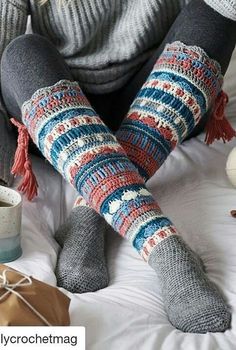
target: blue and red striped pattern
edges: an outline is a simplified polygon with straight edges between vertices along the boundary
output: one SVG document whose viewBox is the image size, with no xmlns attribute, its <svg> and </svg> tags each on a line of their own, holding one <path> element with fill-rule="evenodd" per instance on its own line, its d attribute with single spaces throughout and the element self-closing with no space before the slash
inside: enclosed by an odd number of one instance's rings
<svg viewBox="0 0 236 350">
<path fill-rule="evenodd" d="M 171 235 L 177 233 L 171 222 L 165 217 L 149 192 L 145 187 L 144 183 L 137 170 L 127 157 L 125 152 L 114 136 L 92 108 L 80 88 L 77 82 L 61 81 L 50 87 L 38 90 L 29 101 L 25 102 L 22 108 L 23 121 L 27 128 L 33 140 L 48 160 L 78 191 L 88 204 L 104 217 L 113 228 L 123 236 L 129 239 L 146 261 L 154 246 Z"/>
<path fill-rule="evenodd" d="M 172 150 L 188 136 L 215 100 L 221 90 L 223 82 L 220 66 L 217 62 L 209 58 L 201 48 L 193 46 L 187 46 L 179 42 L 175 42 L 167 45 L 156 63 L 150 75 L 135 99 L 126 117 L 116 135 L 119 142 L 124 148 L 130 160 L 134 163 L 145 180 L 148 180 L 162 164 Z"/>
</svg>

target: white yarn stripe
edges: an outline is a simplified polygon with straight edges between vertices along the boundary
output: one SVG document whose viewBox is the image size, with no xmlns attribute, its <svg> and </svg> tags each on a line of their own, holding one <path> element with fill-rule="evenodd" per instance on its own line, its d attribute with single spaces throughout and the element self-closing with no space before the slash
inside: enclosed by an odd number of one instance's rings
<svg viewBox="0 0 236 350">
<path fill-rule="evenodd" d="M 201 116 L 201 110 L 197 100 L 194 95 L 190 93 L 182 87 L 177 83 L 159 80 L 157 86 L 152 86 L 152 83 L 156 82 L 156 80 L 150 80 L 146 83 L 145 87 L 161 90 L 173 96 L 173 98 L 177 99 L 183 104 L 187 106 L 191 111 L 194 117 L 195 122 L 195 126 L 197 122 L 198 123 Z M 184 96 L 181 96 L 177 95 L 177 90 L 181 89 L 184 93 Z M 200 110 L 198 114 L 194 114 L 194 110 L 197 106 Z M 165 83 L 171 85 L 171 88 L 169 89 L 164 88 Z M 188 102 L 189 99 L 193 100 L 194 102 L 192 106 L 189 105 Z"/>
<path fill-rule="evenodd" d="M 50 114 L 47 110 L 38 121 L 35 128 L 36 131 L 33 139 L 36 144 L 38 145 L 38 138 L 40 133 L 45 126 L 49 121 L 54 119 L 58 114 L 59 113 L 61 113 L 72 110 L 76 108 L 83 108 L 89 110 L 91 110 L 91 106 L 90 108 L 82 107 L 77 105 L 75 106 L 68 106 L 64 105 L 59 108 L 55 108 Z M 84 118 L 84 117 L 89 118 L 91 118 L 91 124 L 101 124 L 100 120 L 94 116 L 84 115 L 83 116 L 78 114 L 79 121 L 80 121 L 82 126 L 87 124 L 87 122 Z M 73 118 L 65 118 L 61 124 L 63 124 Z M 72 117 L 76 119 L 76 116 Z M 57 126 L 59 125 L 58 123 Z"/>
<path fill-rule="evenodd" d="M 154 235 L 148 238 L 147 239 L 143 245 L 142 250 L 141 248 L 140 254 L 145 261 L 148 261 L 153 249 L 160 243 L 164 240 L 174 235 L 178 235 L 178 233 L 174 227 L 175 226 L 165 226 L 167 227 L 163 227 L 157 231 L 156 231 Z M 161 232 L 164 232 L 163 237 L 161 236 Z M 172 232 L 173 229 L 174 232 Z"/>
<path fill-rule="evenodd" d="M 105 145 L 103 144 L 102 144 L 95 146 L 91 144 L 89 147 L 82 152 L 76 152 L 72 158 L 71 156 L 70 162 L 69 160 L 64 170 L 65 172 L 68 172 L 70 168 L 74 165 L 76 158 L 76 163 L 79 167 L 81 165 L 81 161 L 83 156 L 85 155 L 92 154 L 101 154 L 101 151 L 104 146 L 109 146 L 113 151 L 114 149 L 114 153 L 118 153 L 121 146 L 117 145 L 118 144 L 111 141 L 110 144 L 108 141 Z M 79 140 L 75 140 L 73 145 L 71 145 L 71 147 L 72 148 L 63 150 L 58 156 L 58 161 L 57 166 L 60 172 L 64 171 L 62 169 L 65 163 L 71 154 L 71 150 L 74 149 L 79 148 L 78 145 L 78 141 L 81 141 Z"/>
<path fill-rule="evenodd" d="M 67 132 L 73 128 L 78 128 L 78 127 L 86 125 L 86 126 L 95 125 L 97 126 L 102 124 L 101 120 L 97 117 L 93 116 L 93 117 L 86 115 L 81 115 L 77 114 L 77 115 L 73 117 L 69 117 L 64 119 L 53 127 L 50 132 L 50 137 L 53 137 L 53 142 L 55 142 L 61 135 L 61 133 L 58 133 L 57 130 L 59 127 L 63 127 L 65 128 L 65 132 Z M 72 120 L 76 120 L 77 124 L 78 125 L 73 125 L 69 122 Z M 88 122 L 89 120 L 89 124 Z"/>
<path fill-rule="evenodd" d="M 70 177 L 70 170 L 73 165 L 77 165 L 79 167 L 81 163 L 81 159 L 82 155 L 77 153 L 68 163 L 63 172 L 70 183 L 74 182 L 73 181 L 73 178 Z M 121 146 L 118 144 L 110 144 L 112 145 L 106 144 L 107 147 L 108 146 L 114 150 L 114 153 L 116 153 L 119 155 L 121 151 L 120 152 Z M 99 145 L 97 148 L 93 147 L 90 152 L 91 154 L 91 152 L 95 154 L 101 154 L 100 148 L 105 146 L 106 145 Z M 93 168 L 97 168 L 99 165 L 98 161 L 97 163 L 92 166 L 90 166 L 88 170 L 83 173 L 86 176 L 88 172 L 91 173 L 93 172 Z M 63 162 L 63 158 L 62 160 L 62 164 L 63 164 L 69 155 L 65 152 L 64 152 L 60 154 L 60 158 L 65 157 Z M 87 149 L 83 154 L 87 154 L 88 153 Z M 62 172 L 62 169 L 59 170 Z"/>
<path fill-rule="evenodd" d="M 135 106 L 131 108 L 130 108 L 128 116 L 133 113 L 135 113 L 139 112 L 139 119 L 141 120 L 145 120 L 145 117 L 152 117 L 156 123 L 156 127 L 158 128 L 162 127 L 166 128 L 167 127 L 172 131 L 173 135 L 172 140 L 180 141 L 179 140 L 179 136 L 177 132 L 177 127 L 179 123 L 180 119 L 181 120 L 185 127 L 185 131 L 186 132 L 182 133 L 182 136 L 186 134 L 187 132 L 187 127 L 185 122 L 180 115 L 173 110 L 170 109 L 163 105 L 161 106 L 160 104 L 159 111 L 163 108 L 163 113 L 165 107 L 167 111 L 168 109 L 168 114 L 173 116 L 173 120 L 177 114 L 177 118 L 178 124 L 176 123 L 176 127 L 175 125 L 173 126 L 174 123 L 170 123 L 169 118 L 165 119 L 162 116 L 162 119 L 159 115 L 152 113 L 154 112 L 148 112 L 143 110 L 142 107 Z M 147 134 L 147 132 L 145 129 L 145 133 Z M 133 125 L 132 128 L 134 128 Z M 158 142 L 158 140 L 155 141 Z M 163 148 L 163 143 L 162 146 Z"/>
<path fill-rule="evenodd" d="M 160 210 L 160 214 L 157 213 L 157 210 L 152 209 L 152 210 L 145 212 L 139 215 L 131 225 L 129 229 L 127 230 L 126 235 L 125 237 L 132 243 L 135 239 L 140 230 L 149 223 L 153 221 L 154 219 L 159 220 L 163 218 L 166 218 Z"/>
<path fill-rule="evenodd" d="M 204 83 L 199 80 L 197 80 L 195 75 L 191 72 L 191 77 L 186 75 L 186 73 L 181 72 L 178 67 L 173 66 L 173 69 L 169 69 L 163 64 L 164 65 L 159 64 L 158 67 L 159 68 L 155 71 L 159 71 L 170 74 L 173 74 L 173 70 L 176 69 L 176 74 L 182 78 L 187 80 L 198 89 L 201 91 L 204 97 L 206 104 L 206 109 L 210 108 L 209 107 L 209 100 L 211 99 L 210 92 L 208 95 L 208 90 L 205 90 L 206 87 Z M 189 74 L 190 76 L 190 72 L 188 72 Z M 220 84 L 219 87 L 220 89 Z"/>
<path fill-rule="evenodd" d="M 161 103 L 157 100 L 155 104 L 156 105 L 156 109 L 157 113 L 150 111 L 143 111 L 142 106 L 146 104 L 142 103 L 143 100 L 147 101 L 151 100 L 153 102 L 155 102 L 155 101 L 149 98 L 145 98 L 141 97 L 143 98 L 136 98 L 136 103 L 140 104 L 140 107 L 136 106 L 130 108 L 128 116 L 133 113 L 139 111 L 140 111 L 140 120 L 146 118 L 144 117 L 151 116 L 156 122 L 156 126 L 159 127 L 169 127 L 174 134 L 173 139 L 177 140 L 178 142 L 178 134 L 177 132 L 178 124 L 181 123 L 184 125 L 184 132 L 182 132 L 182 137 L 183 137 L 187 134 L 188 130 L 187 124 L 185 120 L 181 114 L 176 110 L 169 105 L 164 103 L 159 104 Z M 174 122 L 170 122 L 169 118 L 164 119 L 159 113 L 158 115 L 158 111 L 164 113 L 165 115 L 165 110 L 167 110 L 169 115 L 173 116 Z M 177 124 L 176 125 L 175 129 L 173 128 L 173 124 Z"/>
<path fill-rule="evenodd" d="M 140 229 L 147 223 L 151 222 L 154 218 L 158 220 L 166 217 L 164 215 L 161 211 L 160 209 L 159 213 L 161 214 L 158 214 L 157 210 L 153 210 L 152 208 L 152 210 L 145 212 L 147 213 L 140 214 L 140 216 L 135 219 L 135 220 L 129 228 L 127 232 L 125 237 L 132 243 L 135 239 L 137 235 L 137 226 Z"/>
<path fill-rule="evenodd" d="M 109 134 L 102 133 L 100 134 L 95 134 L 87 135 L 83 137 L 76 139 L 72 140 L 71 142 L 64 146 L 64 147 L 60 152 L 58 155 L 58 161 L 57 163 L 60 170 L 63 164 L 67 159 L 70 154 L 77 149 L 80 153 L 81 157 L 85 154 L 91 149 L 95 149 L 100 146 L 99 145 L 95 146 L 92 142 L 96 140 L 101 143 L 103 140 L 103 135 L 106 136 Z M 51 159 L 50 155 L 53 144 L 49 141 L 46 139 L 44 144 L 45 146 L 45 154 L 47 158 Z M 110 141 L 106 139 L 106 145 L 112 145 L 116 144 L 117 147 L 117 141 L 112 138 L 114 137 L 110 137 Z M 86 145 L 86 149 L 85 149 L 81 152 L 81 148 Z M 104 146 L 104 144 L 101 145 Z"/>
<path fill-rule="evenodd" d="M 69 156 L 71 153 L 77 149 L 82 148 L 86 143 L 86 149 L 83 151 L 80 150 L 80 153 L 81 157 L 91 150 L 98 148 L 100 145 L 95 146 L 91 141 L 95 141 L 93 140 L 97 139 L 97 141 L 102 142 L 104 138 L 109 134 L 106 133 L 103 133 L 99 134 L 87 135 L 84 137 L 82 137 L 76 140 L 72 140 L 70 143 L 66 145 L 64 149 L 60 152 L 57 164 L 60 169 L 62 168 L 63 164 L 67 159 L 69 157 L 65 157 L 65 155 Z M 106 144 L 110 147 L 115 144 L 117 147 L 117 142 L 114 137 L 114 141 L 110 136 L 110 142 L 106 140 Z M 63 152 L 63 156 L 60 155 Z M 104 146 L 104 143 L 103 145 L 100 146 Z"/>
<path fill-rule="evenodd" d="M 65 133 L 73 129 L 74 128 L 78 128 L 85 125 L 88 126 L 98 126 L 102 124 L 97 117 L 82 116 L 80 116 L 78 115 L 73 118 L 69 118 L 65 119 L 61 122 L 55 125 L 53 129 L 52 128 L 49 135 L 45 137 L 45 142 L 49 136 L 50 138 L 52 143 L 53 143 L 59 139 L 62 135 L 62 134 L 57 131 L 60 127 L 63 127 L 65 131 L 62 133 Z M 71 124 L 70 121 L 75 118 L 78 123 L 76 126 Z M 89 118 L 89 122 L 88 124 L 88 120 Z"/>
</svg>

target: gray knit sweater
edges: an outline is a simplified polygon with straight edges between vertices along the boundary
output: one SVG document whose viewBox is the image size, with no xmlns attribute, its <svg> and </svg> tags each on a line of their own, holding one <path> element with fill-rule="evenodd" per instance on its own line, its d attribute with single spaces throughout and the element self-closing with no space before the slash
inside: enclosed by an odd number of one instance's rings
<svg viewBox="0 0 236 350">
<path fill-rule="evenodd" d="M 128 80 L 150 56 L 164 37 L 182 7 L 191 0 L 69 0 L 65 0 L 60 8 L 57 0 L 51 0 L 44 6 L 39 6 L 39 0 L 0 0 L 0 59 L 6 45 L 12 40 L 18 36 L 25 33 L 27 20 L 27 16 L 31 14 L 32 31 L 46 37 L 54 44 L 65 59 L 71 70 L 75 79 L 79 81 L 82 88 L 86 91 L 98 94 L 110 92 L 123 86 Z M 8 121 L 8 117 L 3 105 L 0 93 L 0 182 L 11 185 L 10 167 L 13 159 L 15 148 L 15 141 Z M 236 19 L 235 0 L 225 0 L 221 1 L 211 0 L 206 0 L 207 3 L 227 17 Z"/>
</svg>

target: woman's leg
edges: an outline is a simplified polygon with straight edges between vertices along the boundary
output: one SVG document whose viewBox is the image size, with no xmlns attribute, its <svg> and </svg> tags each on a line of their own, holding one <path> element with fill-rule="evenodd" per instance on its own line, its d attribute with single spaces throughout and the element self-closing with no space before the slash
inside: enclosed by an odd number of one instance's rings
<svg viewBox="0 0 236 350">
<path fill-rule="evenodd" d="M 184 331 L 204 333 L 208 331 L 223 331 L 229 327 L 230 321 L 230 314 L 224 301 L 214 284 L 207 279 L 197 258 L 181 239 L 172 223 L 162 212 L 146 188 L 142 179 L 134 166 L 127 157 L 125 151 L 119 144 L 114 136 L 92 108 L 76 82 L 65 80 L 38 90 L 26 101 L 19 101 L 22 114 L 22 119 L 35 143 L 43 154 L 64 177 L 68 182 L 72 184 L 89 205 L 93 207 L 118 233 L 128 239 L 144 259 L 150 263 L 158 275 L 162 284 L 170 284 L 172 288 L 163 289 L 164 301 L 169 318 L 173 325 Z M 17 71 L 22 68 L 22 62 L 14 60 L 9 60 L 8 64 Z M 27 60 L 28 64 L 39 64 L 34 61 L 30 63 L 31 55 L 29 50 Z M 21 57 L 23 48 L 19 48 L 17 54 Z M 27 75 L 24 80 L 22 87 L 27 83 Z"/>
<path fill-rule="evenodd" d="M 147 63 L 143 68 L 131 81 L 123 91 L 123 95 L 119 96 L 119 104 L 114 109 L 114 113 L 118 113 L 115 118 L 119 119 L 129 108 L 129 106 L 138 91 L 152 70 L 155 62 L 162 52 L 166 43 L 176 40 L 180 40 L 189 45 L 195 43 L 195 47 L 201 45 L 208 54 L 220 62 L 222 69 L 222 73 L 224 74 L 227 68 L 235 44 L 236 36 L 236 23 L 223 17 L 203 3 L 204 2 L 194 1 L 187 7 L 183 11 L 174 24 L 162 45 L 151 59 Z M 137 157 L 140 152 L 140 145 L 134 148 L 134 152 L 129 152 L 129 138 L 126 133 L 124 138 L 127 142 L 123 142 L 123 147 L 128 151 L 128 155 Z M 201 119 L 192 132 L 189 133 L 186 138 L 190 137 L 202 130 L 206 121 L 207 112 L 204 117 Z M 147 181 L 154 171 L 155 172 L 165 159 L 166 157 L 162 155 L 162 156 L 157 167 L 155 163 L 155 165 L 150 173 L 145 173 L 144 177 Z M 143 168 L 144 162 L 142 157 L 138 158 L 139 164 L 139 170 Z M 225 50 L 222 50 L 222 42 L 224 42 L 224 46 Z M 133 130 L 128 134 L 133 136 L 134 134 Z M 119 131 L 117 134 L 119 140 Z M 208 35 L 204 35 L 207 31 Z M 137 134 L 137 141 L 139 138 Z M 123 103 L 120 103 L 121 99 Z"/>
<path fill-rule="evenodd" d="M 163 91 L 163 86 L 150 87 L 150 83 L 154 84 L 156 81 L 168 83 L 174 89 L 174 85 L 167 71 L 172 68 L 168 59 L 172 54 L 172 59 L 177 56 L 180 75 L 178 79 L 181 89 L 184 90 L 183 82 L 181 82 L 181 74 L 185 74 L 182 70 L 183 64 L 191 62 L 190 52 L 182 53 L 186 48 L 182 49 L 178 43 L 169 48 L 169 52 L 166 51 L 164 60 L 158 62 L 158 58 L 162 55 L 164 44 L 179 41 L 183 43 L 187 46 L 194 46 L 206 52 L 208 56 L 215 60 L 220 64 L 223 76 L 227 69 L 236 41 L 236 22 L 226 18 L 215 11 L 201 0 L 192 0 L 182 11 L 171 28 L 163 43 L 152 58 L 148 61 L 141 71 L 137 74 L 123 92 L 123 100 L 126 103 L 120 104 L 124 108 L 123 113 L 129 111 L 116 135 L 118 140 L 126 150 L 129 157 L 136 165 L 147 181 L 162 164 L 173 148 L 180 142 L 195 135 L 203 130 L 209 116 L 210 108 L 214 102 L 214 97 L 207 109 L 201 111 L 204 115 L 193 128 L 186 133 L 183 137 L 178 137 L 172 145 L 165 137 L 173 137 L 173 128 L 168 121 L 169 117 L 171 121 L 175 116 L 170 116 L 170 109 L 175 102 L 173 98 L 170 104 L 161 99 L 166 95 L 167 91 Z M 196 76 L 197 72 L 196 67 L 191 66 L 186 69 L 191 75 Z M 157 128 L 157 125 L 167 122 L 168 130 Z M 165 151 L 161 150 L 159 143 L 165 144 L 166 140 L 169 145 Z M 140 154 L 151 160 L 146 167 Z M 142 145 L 136 143 L 135 139 L 141 136 L 143 141 Z M 152 105 L 149 113 L 145 110 L 145 106 L 151 103 L 152 99 Z M 161 106 L 163 108 L 169 108 L 169 112 L 163 114 L 160 110 Z M 142 148 L 149 145 L 149 151 L 145 152 Z M 148 82 L 140 91 L 140 88 L 147 79 Z M 150 133 L 154 135 L 154 139 L 149 137 Z M 138 90 L 139 91 L 136 100 L 134 98 Z M 151 125 L 151 119 L 155 120 L 153 125 Z M 201 59 L 199 56 L 199 61 L 202 69 Z M 146 124 L 146 132 L 143 127 Z M 231 136 L 236 135 L 232 131 Z M 143 116 L 147 115 L 146 121 Z M 129 108 L 131 102 L 134 104 Z M 156 100 L 159 104 L 154 104 Z M 163 131 L 168 136 L 164 136 Z M 187 117 L 183 114 L 182 118 Z"/>
<path fill-rule="evenodd" d="M 216 12 L 201 0 L 194 0 L 185 8 L 177 19 L 168 39 L 169 43 L 158 56 L 158 60 L 149 62 L 145 76 L 150 68 L 149 64 L 155 63 L 144 84 L 141 88 L 120 128 L 116 134 L 118 140 L 125 149 L 129 158 L 137 167 L 140 173 L 146 181 L 152 176 L 165 160 L 171 151 L 178 143 L 182 142 L 196 130 L 196 126 L 201 122 L 202 118 L 210 109 L 221 94 L 222 82 L 221 73 L 225 73 L 236 42 L 236 22 L 226 18 Z M 166 278 L 162 280 L 162 288 L 168 294 L 166 298 L 171 306 L 173 295 L 171 291 L 175 286 L 174 280 Z M 151 266 L 161 265 L 162 262 L 158 254 L 154 254 L 149 260 Z M 139 76 L 136 82 L 138 90 L 143 76 Z M 133 98 L 135 91 L 130 91 L 130 98 Z M 182 252 L 178 251 L 178 257 Z M 181 296 L 185 296 L 185 290 Z M 232 132 L 231 137 L 236 135 Z M 156 249 L 160 249 L 161 244 Z M 129 99 L 126 109 L 129 104 Z"/>
<path fill-rule="evenodd" d="M 163 42 L 153 55 L 143 67 L 129 82 L 125 87 L 113 93 L 104 96 L 89 94 L 89 99 L 92 105 L 99 114 L 101 114 L 112 131 L 117 131 L 125 115 L 128 111 L 132 102 L 151 72 L 155 63 L 163 51 L 166 44 L 178 40 L 182 41 L 187 45 L 193 45 L 202 47 L 207 53 L 211 57 L 217 60 L 221 66 L 222 74 L 225 74 L 236 40 L 236 23 L 223 17 L 214 11 L 201 0 L 195 0 L 188 5 L 177 18 Z M 156 156 L 159 154 L 158 162 L 154 161 L 151 165 L 151 171 L 145 172 L 144 176 L 146 180 L 160 167 L 168 155 L 172 147 L 168 148 L 168 152 L 162 152 L 161 147 L 152 143 L 146 135 L 142 137 L 147 140 L 140 145 L 135 144 L 135 133 L 143 134 L 142 121 L 139 119 L 139 128 L 133 129 L 134 124 L 129 117 L 124 122 L 120 130 L 117 134 L 118 139 L 122 144 L 131 160 L 137 164 L 142 174 L 145 165 L 143 160 L 151 157 L 146 157 L 147 151 L 139 148 L 153 145 L 153 152 Z M 206 112 L 191 132 L 187 135 L 185 139 L 195 136 L 204 129 L 206 123 L 210 113 Z M 61 243 L 66 243 L 67 238 L 64 234 L 66 226 L 63 226 L 63 230 L 59 229 L 56 234 Z M 66 251 L 60 256 L 61 264 L 61 270 L 64 271 L 63 255 L 67 256 L 67 263 L 69 267 L 69 260 L 74 261 Z M 69 218 L 67 223 L 69 231 L 71 227 Z M 110 109 L 107 105 L 107 101 L 110 101 Z M 66 281 L 63 277 L 61 284 Z M 136 140 L 140 140 L 138 134 Z M 78 198 L 78 204 L 82 200 Z M 222 50 L 222 42 L 224 46 Z"/>
<path fill-rule="evenodd" d="M 208 55 L 218 61 L 221 66 L 221 71 L 223 75 L 225 74 L 229 64 L 231 56 L 235 46 L 236 40 L 236 22 L 233 21 L 224 17 L 212 9 L 201 0 L 192 0 L 181 12 L 174 22 L 162 43 L 157 49 L 151 58 L 147 61 L 139 72 L 133 76 L 122 90 L 117 103 L 113 102 L 113 107 L 115 115 L 117 115 L 119 120 L 125 117 L 128 112 L 133 101 L 150 74 L 157 60 L 163 51 L 166 44 L 176 41 L 180 41 L 188 45 L 193 45 L 198 46 L 205 50 Z"/>
<path fill-rule="evenodd" d="M 59 252 L 56 268 L 56 273 L 58 284 L 71 291 L 75 291 L 81 293 L 94 291 L 108 286 L 108 274 L 106 266 L 104 250 L 104 235 L 106 227 L 106 223 L 104 219 L 91 208 L 80 205 L 73 209 L 69 219 L 65 224 L 60 227 L 60 234 L 57 235 L 57 241 L 63 249 Z M 26 35 L 17 38 L 11 43 L 3 54 L 1 70 L 1 81 L 3 97 L 9 113 L 13 116 L 21 120 L 21 112 L 20 107 L 24 101 L 28 99 L 37 89 L 45 86 L 45 84 L 52 85 L 62 79 L 73 80 L 72 74 L 59 52 L 53 47 L 49 41 L 38 35 Z"/>
</svg>

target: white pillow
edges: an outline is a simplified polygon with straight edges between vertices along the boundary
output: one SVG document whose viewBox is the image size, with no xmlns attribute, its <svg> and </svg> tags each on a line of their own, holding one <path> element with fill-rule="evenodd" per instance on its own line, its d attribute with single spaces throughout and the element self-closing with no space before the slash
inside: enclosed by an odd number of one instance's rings
<svg viewBox="0 0 236 350">
<path fill-rule="evenodd" d="M 229 119 L 236 122 L 236 48 L 235 50 L 232 57 L 231 62 L 226 74 L 225 79 L 224 85 L 224 89 L 228 94 L 229 98 L 229 102 L 227 108 L 227 112 L 226 114 Z"/>
</svg>

